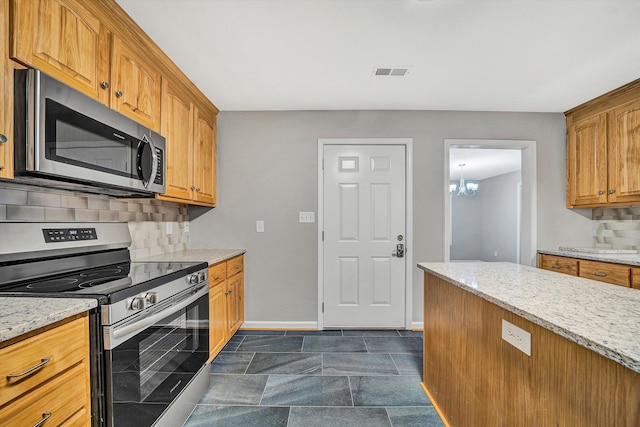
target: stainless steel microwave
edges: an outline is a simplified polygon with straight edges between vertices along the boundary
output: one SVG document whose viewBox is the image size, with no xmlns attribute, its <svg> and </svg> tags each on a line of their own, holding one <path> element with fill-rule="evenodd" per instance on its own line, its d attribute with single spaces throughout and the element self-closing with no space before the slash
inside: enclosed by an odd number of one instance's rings
<svg viewBox="0 0 640 427">
<path fill-rule="evenodd" d="M 165 139 L 159 134 L 37 70 L 15 70 L 15 180 L 28 181 L 33 184 L 124 197 L 152 197 L 156 193 L 165 193 Z"/>
</svg>

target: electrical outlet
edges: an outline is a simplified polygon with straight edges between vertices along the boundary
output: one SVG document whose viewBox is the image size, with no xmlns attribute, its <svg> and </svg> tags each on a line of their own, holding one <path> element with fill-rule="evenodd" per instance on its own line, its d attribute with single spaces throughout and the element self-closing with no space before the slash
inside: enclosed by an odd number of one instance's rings
<svg viewBox="0 0 640 427">
<path fill-rule="evenodd" d="M 190 223 L 188 222 L 184 222 L 183 225 L 183 229 L 185 233 L 189 233 L 190 229 Z"/>
<path fill-rule="evenodd" d="M 502 339 L 509 343 L 529 356 L 531 356 L 531 334 L 520 328 L 503 319 L 502 320 Z"/>
<path fill-rule="evenodd" d="M 256 232 L 260 233 L 264 233 L 264 221 L 260 220 L 259 220 L 257 221 L 256 222 Z"/>
<path fill-rule="evenodd" d="M 299 223 L 314 223 L 315 221 L 315 213 L 313 212 L 299 212 Z"/>
<path fill-rule="evenodd" d="M 167 222 L 166 225 L 166 233 L 167 235 L 171 235 L 173 231 L 173 223 L 171 222 Z"/>
</svg>

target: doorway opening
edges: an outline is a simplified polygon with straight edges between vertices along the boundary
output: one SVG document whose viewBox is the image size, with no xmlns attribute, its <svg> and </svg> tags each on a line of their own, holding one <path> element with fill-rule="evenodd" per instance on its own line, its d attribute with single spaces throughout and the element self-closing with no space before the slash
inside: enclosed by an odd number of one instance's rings
<svg viewBox="0 0 640 427">
<path fill-rule="evenodd" d="M 493 140 L 458 140 L 446 139 L 445 144 L 445 218 L 444 261 L 466 260 L 471 261 L 496 261 L 511 262 L 534 266 L 536 249 L 536 210 L 535 141 Z M 465 186 L 471 190 L 459 197 L 460 173 L 464 173 Z"/>
</svg>

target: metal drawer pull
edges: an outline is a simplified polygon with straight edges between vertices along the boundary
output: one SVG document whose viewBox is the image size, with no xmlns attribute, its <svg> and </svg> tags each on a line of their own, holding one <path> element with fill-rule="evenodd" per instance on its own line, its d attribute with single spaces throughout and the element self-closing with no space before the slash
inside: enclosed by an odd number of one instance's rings
<svg viewBox="0 0 640 427">
<path fill-rule="evenodd" d="M 221 274 L 217 274 L 215 275 L 214 275 L 213 279 L 216 280 L 220 278 L 221 276 Z"/>
<path fill-rule="evenodd" d="M 226 295 L 228 295 L 232 293 L 234 291 L 232 290 L 228 290 L 230 291 L 226 291 L 225 294 Z"/>
<path fill-rule="evenodd" d="M 42 415 L 43 418 L 37 423 L 32 427 L 39 427 L 41 426 L 51 417 L 52 413 L 50 412 L 43 412 Z"/>
<path fill-rule="evenodd" d="M 19 374 L 10 374 L 6 376 L 7 379 L 16 378 L 18 378 L 29 374 L 36 370 L 40 369 L 41 368 L 45 365 L 50 362 L 50 358 L 42 358 L 40 363 Z"/>
<path fill-rule="evenodd" d="M 557 269 L 561 269 L 562 267 L 560 265 L 556 264 L 557 265 L 553 265 L 552 268 Z"/>
<path fill-rule="evenodd" d="M 239 269 L 240 268 L 240 264 L 236 264 L 234 267 L 235 269 Z"/>
<path fill-rule="evenodd" d="M 595 273 L 594 271 L 594 275 L 597 276 L 602 277 L 606 277 L 607 275 L 607 273 L 603 272 L 596 271 Z"/>
</svg>

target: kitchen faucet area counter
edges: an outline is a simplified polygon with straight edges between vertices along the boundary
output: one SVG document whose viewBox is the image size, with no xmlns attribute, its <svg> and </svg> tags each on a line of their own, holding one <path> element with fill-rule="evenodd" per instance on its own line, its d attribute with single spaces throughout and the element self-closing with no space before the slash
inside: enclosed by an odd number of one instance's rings
<svg viewBox="0 0 640 427">
<path fill-rule="evenodd" d="M 580 425 L 586 426 L 607 425 L 640 426 L 640 355 L 640 291 L 511 263 L 451 263 L 421 263 L 417 266 L 424 271 L 424 387 L 443 418 L 451 425 Z"/>
</svg>

